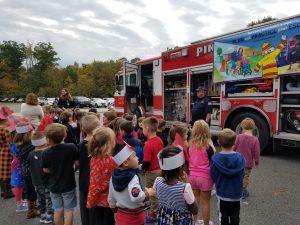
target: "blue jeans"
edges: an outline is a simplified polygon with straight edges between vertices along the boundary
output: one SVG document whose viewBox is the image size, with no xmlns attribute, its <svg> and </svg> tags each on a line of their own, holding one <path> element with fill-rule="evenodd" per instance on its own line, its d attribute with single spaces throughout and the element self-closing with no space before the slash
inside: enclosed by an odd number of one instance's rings
<svg viewBox="0 0 300 225">
<path fill-rule="evenodd" d="M 52 203 L 54 210 L 62 209 L 69 210 L 74 210 L 72 209 L 76 208 L 77 204 L 76 189 L 72 189 L 74 190 L 68 192 L 62 193 L 54 193 L 50 192 Z"/>
</svg>

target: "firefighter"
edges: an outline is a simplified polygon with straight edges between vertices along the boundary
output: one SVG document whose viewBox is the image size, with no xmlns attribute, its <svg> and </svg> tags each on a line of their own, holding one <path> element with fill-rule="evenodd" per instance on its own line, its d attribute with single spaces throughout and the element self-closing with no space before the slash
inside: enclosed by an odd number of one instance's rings
<svg viewBox="0 0 300 225">
<path fill-rule="evenodd" d="M 212 110 L 212 105 L 211 101 L 207 95 L 207 89 L 205 86 L 201 85 L 196 89 L 197 97 L 197 98 L 195 102 L 194 103 L 192 110 L 192 117 L 191 124 L 193 127 L 194 122 L 201 119 L 206 121 L 209 125 L 210 123 L 211 116 Z"/>
</svg>

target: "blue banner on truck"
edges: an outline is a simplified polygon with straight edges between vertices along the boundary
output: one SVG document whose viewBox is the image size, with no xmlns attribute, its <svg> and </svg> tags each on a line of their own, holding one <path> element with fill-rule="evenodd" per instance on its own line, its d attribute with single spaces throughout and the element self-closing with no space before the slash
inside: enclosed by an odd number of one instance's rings
<svg viewBox="0 0 300 225">
<path fill-rule="evenodd" d="M 247 31 L 221 39 L 214 41 L 214 67 L 213 80 L 215 83 L 260 78 L 266 79 L 271 78 L 275 78 L 279 75 L 300 74 L 300 17 L 299 17 L 288 20 L 263 27 Z"/>
</svg>

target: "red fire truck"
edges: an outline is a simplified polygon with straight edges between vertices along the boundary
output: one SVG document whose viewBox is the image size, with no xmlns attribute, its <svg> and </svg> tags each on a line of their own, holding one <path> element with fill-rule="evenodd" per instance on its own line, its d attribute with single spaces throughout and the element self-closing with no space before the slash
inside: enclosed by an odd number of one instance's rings
<svg viewBox="0 0 300 225">
<path fill-rule="evenodd" d="M 158 57 L 141 61 L 135 64 L 125 62 L 122 69 L 116 76 L 115 108 L 120 115 L 126 112 L 134 113 L 138 116 L 154 116 L 165 119 L 169 124 L 178 120 L 189 124 L 192 106 L 195 99 L 195 90 L 198 85 L 205 85 L 208 89 L 208 94 L 212 100 L 213 110 L 211 124 L 211 130 L 213 135 L 217 134 L 223 127 L 228 127 L 239 133 L 241 132 L 240 123 L 246 117 L 252 118 L 256 124 L 255 134 L 259 137 L 262 151 L 268 150 L 271 145 L 275 151 L 279 145 L 300 148 L 300 75 L 300 35 L 300 15 L 289 18 L 278 20 L 246 29 L 194 42 L 187 46 L 164 52 Z"/>
</svg>

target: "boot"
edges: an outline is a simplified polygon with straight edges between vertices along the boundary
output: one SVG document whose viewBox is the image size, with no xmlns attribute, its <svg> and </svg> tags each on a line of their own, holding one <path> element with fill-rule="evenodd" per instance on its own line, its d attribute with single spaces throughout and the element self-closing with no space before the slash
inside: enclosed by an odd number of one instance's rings
<svg viewBox="0 0 300 225">
<path fill-rule="evenodd" d="M 6 199 L 13 198 L 14 196 L 14 195 L 11 188 L 10 184 L 10 180 L 7 180 L 3 181 L 3 198 Z"/>
<path fill-rule="evenodd" d="M 40 215 L 36 209 L 35 210 L 35 205 L 34 201 L 28 201 L 28 206 L 27 219 L 29 219 L 34 218 Z"/>
</svg>

